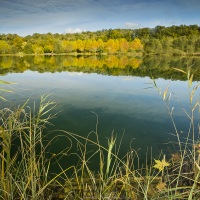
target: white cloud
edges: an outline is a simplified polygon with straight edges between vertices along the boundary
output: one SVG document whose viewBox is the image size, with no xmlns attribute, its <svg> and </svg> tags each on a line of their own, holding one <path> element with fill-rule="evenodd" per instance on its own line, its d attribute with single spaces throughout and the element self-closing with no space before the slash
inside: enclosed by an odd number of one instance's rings
<svg viewBox="0 0 200 200">
<path fill-rule="evenodd" d="M 125 27 L 129 29 L 134 29 L 139 27 L 139 24 L 132 22 L 125 22 Z"/>
<path fill-rule="evenodd" d="M 85 31 L 87 30 L 83 30 L 79 28 L 70 28 L 72 27 L 68 28 L 64 31 L 67 33 L 80 33 L 84 31 Z"/>
<path fill-rule="evenodd" d="M 135 79 L 135 77 L 131 76 L 125 76 L 127 77 L 123 77 L 122 80 L 127 81 L 131 81 Z"/>
<path fill-rule="evenodd" d="M 74 77 L 75 76 L 81 76 L 85 74 L 82 72 L 68 72 L 67 74 L 70 76 Z"/>
</svg>

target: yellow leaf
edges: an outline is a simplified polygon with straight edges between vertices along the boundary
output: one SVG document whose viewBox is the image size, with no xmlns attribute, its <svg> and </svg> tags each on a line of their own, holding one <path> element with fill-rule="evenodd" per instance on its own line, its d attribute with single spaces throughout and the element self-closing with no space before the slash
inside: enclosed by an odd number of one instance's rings
<svg viewBox="0 0 200 200">
<path fill-rule="evenodd" d="M 166 183 L 160 182 L 156 187 L 159 191 L 167 189 L 166 188 Z"/>
<path fill-rule="evenodd" d="M 165 167 L 170 166 L 170 163 L 169 163 L 165 161 L 165 157 L 161 160 L 163 161 L 157 160 L 155 160 L 156 163 L 153 167 L 159 170 L 159 171 L 163 171 Z"/>
</svg>

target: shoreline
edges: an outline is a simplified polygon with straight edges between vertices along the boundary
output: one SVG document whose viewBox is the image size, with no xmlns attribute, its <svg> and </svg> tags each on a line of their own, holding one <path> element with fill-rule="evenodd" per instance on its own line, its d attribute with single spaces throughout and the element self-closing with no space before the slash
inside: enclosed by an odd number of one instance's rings
<svg viewBox="0 0 200 200">
<path fill-rule="evenodd" d="M 134 53 L 130 52 L 124 53 L 105 53 L 107 52 L 101 53 L 91 53 L 85 52 L 87 53 L 80 53 L 75 52 L 71 53 L 52 53 L 36 54 L 28 54 L 22 53 L 18 54 L 20 53 L 14 54 L 0 54 L 0 56 L 17 56 L 21 57 L 26 56 L 57 56 L 61 55 L 72 56 L 109 56 L 113 55 L 118 56 L 116 55 L 120 56 L 124 55 L 129 56 L 142 56 L 145 54 L 139 53 Z"/>
<path fill-rule="evenodd" d="M 19 53 L 15 54 L 0 54 L 0 56 L 14 56 L 18 57 L 31 56 L 62 56 L 60 55 L 67 56 L 112 56 L 110 55 L 121 56 L 125 55 L 128 56 L 132 56 L 137 57 L 137 56 L 141 57 L 146 56 L 198 56 L 196 57 L 200 56 L 200 53 L 184 53 L 180 54 L 174 53 L 158 54 L 154 53 L 156 54 L 150 53 L 152 54 L 142 53 L 129 52 L 123 53 L 106 53 L 108 52 L 100 53 L 80 52 L 82 53 L 75 52 L 71 52 L 73 53 L 53 53 L 35 54 L 36 53 L 32 54 Z"/>
</svg>

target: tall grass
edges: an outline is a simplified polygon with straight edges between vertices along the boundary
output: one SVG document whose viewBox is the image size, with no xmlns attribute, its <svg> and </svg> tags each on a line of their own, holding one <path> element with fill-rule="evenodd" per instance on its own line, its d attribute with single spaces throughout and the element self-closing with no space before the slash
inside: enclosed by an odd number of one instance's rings
<svg viewBox="0 0 200 200">
<path fill-rule="evenodd" d="M 64 131 L 68 136 L 75 139 L 78 143 L 80 153 L 78 156 L 82 164 L 78 167 L 75 168 L 74 175 L 66 182 L 65 189 L 65 198 L 68 199 L 76 198 L 87 199 L 157 199 L 200 199 L 200 139 L 199 141 L 200 127 L 199 122 L 195 119 L 195 115 L 198 115 L 200 110 L 200 99 L 198 95 L 200 84 L 192 87 L 193 83 L 192 81 L 194 74 L 191 74 L 191 67 L 186 72 L 178 69 L 174 69 L 186 74 L 188 81 L 188 86 L 190 106 L 189 111 L 181 105 L 181 103 L 177 97 L 170 90 L 170 85 L 163 91 L 158 87 L 155 80 L 153 78 L 153 86 L 159 93 L 165 105 L 171 119 L 174 129 L 174 133 L 172 133 L 178 142 L 174 141 L 173 140 L 174 152 L 166 155 L 161 152 L 160 157 L 153 160 L 152 156 L 146 160 L 150 159 L 150 162 L 144 163 L 143 168 L 136 167 L 136 162 L 140 161 L 139 156 L 135 150 L 131 149 L 123 158 L 119 158 L 118 154 L 120 150 L 121 144 L 116 145 L 116 137 L 112 134 L 107 147 L 100 145 L 98 137 L 98 117 L 97 120 L 97 126 L 95 131 L 89 134 L 87 138 L 83 138 L 82 136 Z M 176 125 L 174 118 L 174 109 L 171 105 L 172 98 L 176 100 L 188 119 L 189 119 L 188 130 L 185 138 L 182 139 L 181 132 Z M 99 169 L 94 173 L 90 168 L 90 163 L 93 157 L 99 154 Z M 87 150 L 89 144 L 96 145 L 96 149 L 92 154 L 88 154 Z M 89 138 L 93 133 L 96 137 L 96 140 Z M 85 143 L 82 142 L 84 139 Z"/>
<path fill-rule="evenodd" d="M 152 199 L 200 199 L 200 139 L 199 141 L 200 127 L 199 122 L 196 122 L 195 117 L 200 111 L 200 99 L 198 95 L 200 84 L 193 86 L 191 70 L 189 67 L 187 72 L 177 69 L 175 69 L 187 75 L 188 79 L 188 83 L 190 107 L 189 111 L 183 107 L 177 97 L 171 92 L 169 86 L 163 91 L 158 87 L 155 80 L 153 80 L 153 87 L 157 89 L 167 109 L 174 128 L 174 136 L 178 142 L 174 142 L 175 150 L 171 155 L 166 155 L 161 151 L 160 156 L 154 160 L 152 154 L 152 148 L 147 154 L 151 156 L 146 158 L 146 162 L 141 166 L 139 154 L 132 147 L 123 157 L 119 157 L 120 150 L 123 146 L 122 139 L 118 139 L 114 132 L 110 135 L 107 146 L 102 146 L 99 140 L 98 125 L 98 116 L 94 113 L 97 122 L 95 130 L 89 133 L 87 137 L 61 130 L 57 131 L 65 135 L 69 139 L 72 144 L 77 146 L 77 151 L 71 153 L 72 156 L 77 157 L 79 161 L 77 165 L 69 164 L 66 169 L 58 162 L 61 172 L 53 177 L 49 176 L 49 170 L 52 166 L 51 159 L 47 155 L 47 147 L 53 143 L 50 140 L 45 146 L 43 132 L 50 119 L 53 117 L 52 110 L 55 106 L 55 102 L 50 101 L 47 96 L 41 98 L 41 103 L 37 110 L 35 104 L 32 109 L 27 105 L 28 101 L 14 111 L 10 109 L 5 108 L 0 111 L 1 120 L 0 135 L 1 140 L 0 163 L 0 199 L 12 200 L 13 199 L 31 199 L 35 200 L 54 199 L 130 199 L 136 200 L 143 199 L 147 200 Z M 189 120 L 189 127 L 186 136 L 183 141 L 174 119 L 174 110 L 171 106 L 171 101 L 173 97 L 179 104 Z M 91 166 L 94 161 L 96 168 L 94 172 Z M 60 154 L 66 155 L 63 150 Z"/>
<path fill-rule="evenodd" d="M 194 73 L 191 73 L 191 67 L 187 67 L 187 71 L 185 71 L 175 68 L 174 69 L 186 75 L 188 80 L 188 85 L 190 108 L 189 110 L 183 107 L 181 103 L 177 97 L 173 93 L 169 91 L 169 85 L 163 93 L 160 88 L 157 87 L 155 80 L 153 83 L 158 92 L 161 96 L 171 119 L 174 129 L 175 134 L 174 135 L 177 139 L 177 151 L 171 155 L 171 167 L 169 167 L 165 177 L 167 183 L 167 187 L 168 197 L 172 199 L 199 199 L 200 197 L 199 193 L 200 175 L 200 170 L 199 139 L 200 131 L 199 127 L 200 125 L 198 121 L 195 121 L 195 111 L 197 115 L 200 110 L 200 99 L 197 95 L 200 84 L 198 84 L 192 87 L 193 83 L 193 79 Z M 172 97 L 176 100 L 188 119 L 189 119 L 188 130 L 185 138 L 182 139 L 181 132 L 177 127 L 174 118 L 174 107 L 170 105 Z M 196 101 L 194 101 L 194 97 L 196 94 Z"/>
<path fill-rule="evenodd" d="M 48 176 L 48 171 L 50 163 L 46 158 L 45 154 L 46 146 L 43 145 L 43 137 L 42 133 L 49 121 L 53 117 L 50 113 L 55 105 L 55 103 L 51 101 L 47 100 L 47 96 L 41 98 L 41 100 L 38 111 L 36 111 L 36 106 L 32 109 L 27 105 L 28 101 L 13 111 L 11 109 L 5 108 L 0 111 L 1 128 L 0 139 L 1 137 L 0 167 L 0 199 L 47 199 L 46 197 L 45 190 L 50 182 L 49 183 Z"/>
</svg>

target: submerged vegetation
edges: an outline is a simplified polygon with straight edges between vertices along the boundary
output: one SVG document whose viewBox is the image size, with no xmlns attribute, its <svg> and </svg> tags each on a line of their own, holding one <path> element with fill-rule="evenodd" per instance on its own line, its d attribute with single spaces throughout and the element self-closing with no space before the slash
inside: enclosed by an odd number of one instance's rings
<svg viewBox="0 0 200 200">
<path fill-rule="evenodd" d="M 192 25 L 188 26 L 184 25 L 178 26 L 170 26 L 172 27 L 157 26 L 154 28 L 126 29 L 112 29 L 93 32 L 86 32 L 70 34 L 69 33 L 63 34 L 51 34 L 53 33 L 41 34 L 37 33 L 23 37 L 19 36 L 16 34 L 0 34 L 0 54 L 14 54 L 22 56 L 28 54 L 67 54 L 71 53 L 75 54 L 80 53 L 100 54 L 104 53 L 109 54 L 133 53 L 142 54 L 171 54 L 175 55 L 194 54 L 200 54 L 200 27 L 197 25 Z"/>
<path fill-rule="evenodd" d="M 7 108 L 1 109 L 0 116 L 1 123 L 0 132 L 1 143 L 0 156 L 0 199 L 10 200 L 17 199 L 23 200 L 31 199 L 35 200 L 56 199 L 129 199 L 137 200 L 142 199 L 184 199 L 195 200 L 200 199 L 200 144 L 199 140 L 200 128 L 199 122 L 194 121 L 196 116 L 199 116 L 200 108 L 200 100 L 198 95 L 200 84 L 193 86 L 193 79 L 196 75 L 192 71 L 192 67 L 189 67 L 185 70 L 174 68 L 173 70 L 184 75 L 188 80 L 190 110 L 182 108 L 189 120 L 188 129 L 186 137 L 181 138 L 181 134 L 174 120 L 173 115 L 174 110 L 171 106 L 172 97 L 179 102 L 174 94 L 170 92 L 170 85 L 163 90 L 161 90 L 153 78 L 151 86 L 157 90 L 161 97 L 169 113 L 174 129 L 173 135 L 175 139 L 173 143 L 174 151 L 167 154 L 161 151 L 160 156 L 156 158 L 152 158 L 152 150 L 149 150 L 145 163 L 140 163 L 140 155 L 132 146 L 124 157 L 119 157 L 120 148 L 122 148 L 123 141 L 117 142 L 114 132 L 108 140 L 108 146 L 102 146 L 99 141 L 98 130 L 98 116 L 94 113 L 96 116 L 96 129 L 88 134 L 88 138 L 63 130 L 55 131 L 61 135 L 68 139 L 70 145 L 57 154 L 52 154 L 48 148 L 54 140 L 47 141 L 43 133 L 46 127 L 54 116 L 52 110 L 55 106 L 55 102 L 50 101 L 48 96 L 41 98 L 41 102 L 39 106 L 34 105 L 32 109 L 27 105 L 28 101 L 14 110 Z M 58 154 L 63 157 L 65 157 L 67 163 L 65 168 L 59 164 Z M 55 161 L 61 172 L 55 174 L 51 174 L 51 170 Z M 70 156 L 77 157 L 78 161 L 76 165 L 70 164 Z M 91 168 L 91 164 L 95 160 L 99 165 L 95 172 Z M 77 145 L 77 152 L 69 152 L 72 145 Z M 89 145 L 93 145 L 93 151 L 88 151 Z"/>
</svg>

